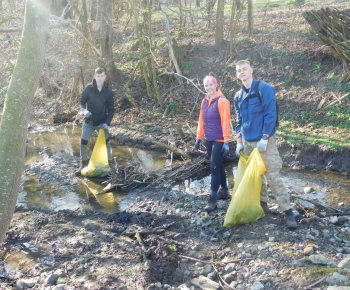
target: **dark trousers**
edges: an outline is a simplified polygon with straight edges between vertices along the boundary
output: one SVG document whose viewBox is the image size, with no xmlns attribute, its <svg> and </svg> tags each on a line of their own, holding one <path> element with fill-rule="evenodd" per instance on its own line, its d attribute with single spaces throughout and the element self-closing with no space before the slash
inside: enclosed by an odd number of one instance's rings
<svg viewBox="0 0 350 290">
<path fill-rule="evenodd" d="M 221 186 L 227 188 L 226 173 L 222 164 L 223 156 L 222 148 L 224 143 L 223 142 L 211 141 L 206 141 L 206 146 L 208 155 L 211 162 L 210 161 L 211 177 L 211 190 L 215 192 L 219 190 L 220 184 Z"/>
</svg>

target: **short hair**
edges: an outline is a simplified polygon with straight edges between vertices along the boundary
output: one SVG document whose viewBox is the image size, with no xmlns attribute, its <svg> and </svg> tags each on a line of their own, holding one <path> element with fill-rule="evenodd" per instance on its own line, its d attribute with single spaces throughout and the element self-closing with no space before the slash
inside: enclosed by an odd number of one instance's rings
<svg viewBox="0 0 350 290">
<path fill-rule="evenodd" d="M 104 68 L 99 67 L 97 68 L 96 68 L 94 73 L 96 74 L 94 75 L 98 74 L 106 73 L 105 72 Z"/>
<path fill-rule="evenodd" d="M 247 64 L 250 66 L 250 62 L 247 60 L 241 60 L 237 62 L 236 65 L 237 66 Z"/>
</svg>

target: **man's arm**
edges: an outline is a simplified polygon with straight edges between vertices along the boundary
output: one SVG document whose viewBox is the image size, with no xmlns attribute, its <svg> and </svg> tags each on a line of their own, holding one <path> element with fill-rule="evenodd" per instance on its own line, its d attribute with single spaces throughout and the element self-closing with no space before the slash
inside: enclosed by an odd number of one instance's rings
<svg viewBox="0 0 350 290">
<path fill-rule="evenodd" d="M 80 106 L 82 110 L 86 110 L 87 108 L 87 104 L 89 100 L 89 93 L 91 89 L 91 85 L 88 85 L 83 91 L 81 95 L 80 104 Z"/>
<path fill-rule="evenodd" d="M 237 119 L 237 123 L 236 130 L 237 138 L 241 137 L 243 135 L 241 134 L 242 118 L 240 112 L 239 106 L 238 101 L 239 103 L 239 91 L 234 98 L 234 103 Z"/>
<path fill-rule="evenodd" d="M 264 123 L 262 132 L 264 136 L 265 135 L 270 136 L 274 130 L 277 116 L 276 107 L 275 88 L 270 85 L 264 85 L 262 89 L 261 95 L 262 99 L 262 105 L 264 112 Z"/>
<path fill-rule="evenodd" d="M 114 93 L 115 92 L 111 91 L 108 96 L 107 99 L 107 116 L 106 121 L 105 123 L 109 126 L 113 118 L 114 112 Z"/>
</svg>

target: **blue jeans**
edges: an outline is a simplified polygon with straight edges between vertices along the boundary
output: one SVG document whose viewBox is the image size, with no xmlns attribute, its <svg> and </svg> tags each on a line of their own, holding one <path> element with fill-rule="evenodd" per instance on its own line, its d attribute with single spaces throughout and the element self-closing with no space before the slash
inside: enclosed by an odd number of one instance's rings
<svg viewBox="0 0 350 290">
<path fill-rule="evenodd" d="M 223 156 L 224 152 L 222 152 L 223 142 L 211 141 L 206 141 L 206 146 L 208 155 L 211 162 L 210 161 L 211 177 L 211 185 L 212 195 L 216 195 L 215 193 L 219 190 L 220 184 L 222 188 L 227 188 L 226 173 L 224 168 L 222 164 Z M 214 194 L 212 193 L 215 192 Z"/>
</svg>

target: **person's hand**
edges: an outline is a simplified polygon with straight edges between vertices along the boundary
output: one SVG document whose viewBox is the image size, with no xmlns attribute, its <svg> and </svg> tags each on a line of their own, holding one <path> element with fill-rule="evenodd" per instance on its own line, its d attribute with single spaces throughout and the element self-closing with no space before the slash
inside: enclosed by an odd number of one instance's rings
<svg viewBox="0 0 350 290">
<path fill-rule="evenodd" d="M 90 117 L 92 113 L 86 109 L 84 109 L 83 112 L 83 114 L 85 118 L 89 118 Z"/>
<path fill-rule="evenodd" d="M 258 142 L 257 147 L 257 149 L 260 151 L 266 151 L 268 142 L 267 138 L 265 141 L 263 138 Z"/>
<path fill-rule="evenodd" d="M 108 125 L 105 123 L 104 122 L 101 126 L 101 129 L 108 130 Z"/>
<path fill-rule="evenodd" d="M 202 140 L 196 139 L 195 145 L 194 145 L 196 150 L 199 150 L 200 145 L 200 141 Z"/>
<path fill-rule="evenodd" d="M 228 142 L 224 142 L 221 152 L 224 152 L 224 155 L 227 155 L 229 152 L 229 143 Z"/>
<path fill-rule="evenodd" d="M 240 155 L 240 151 L 244 150 L 243 149 L 243 143 L 237 143 L 236 150 L 235 152 L 237 157 L 241 156 Z"/>
</svg>

